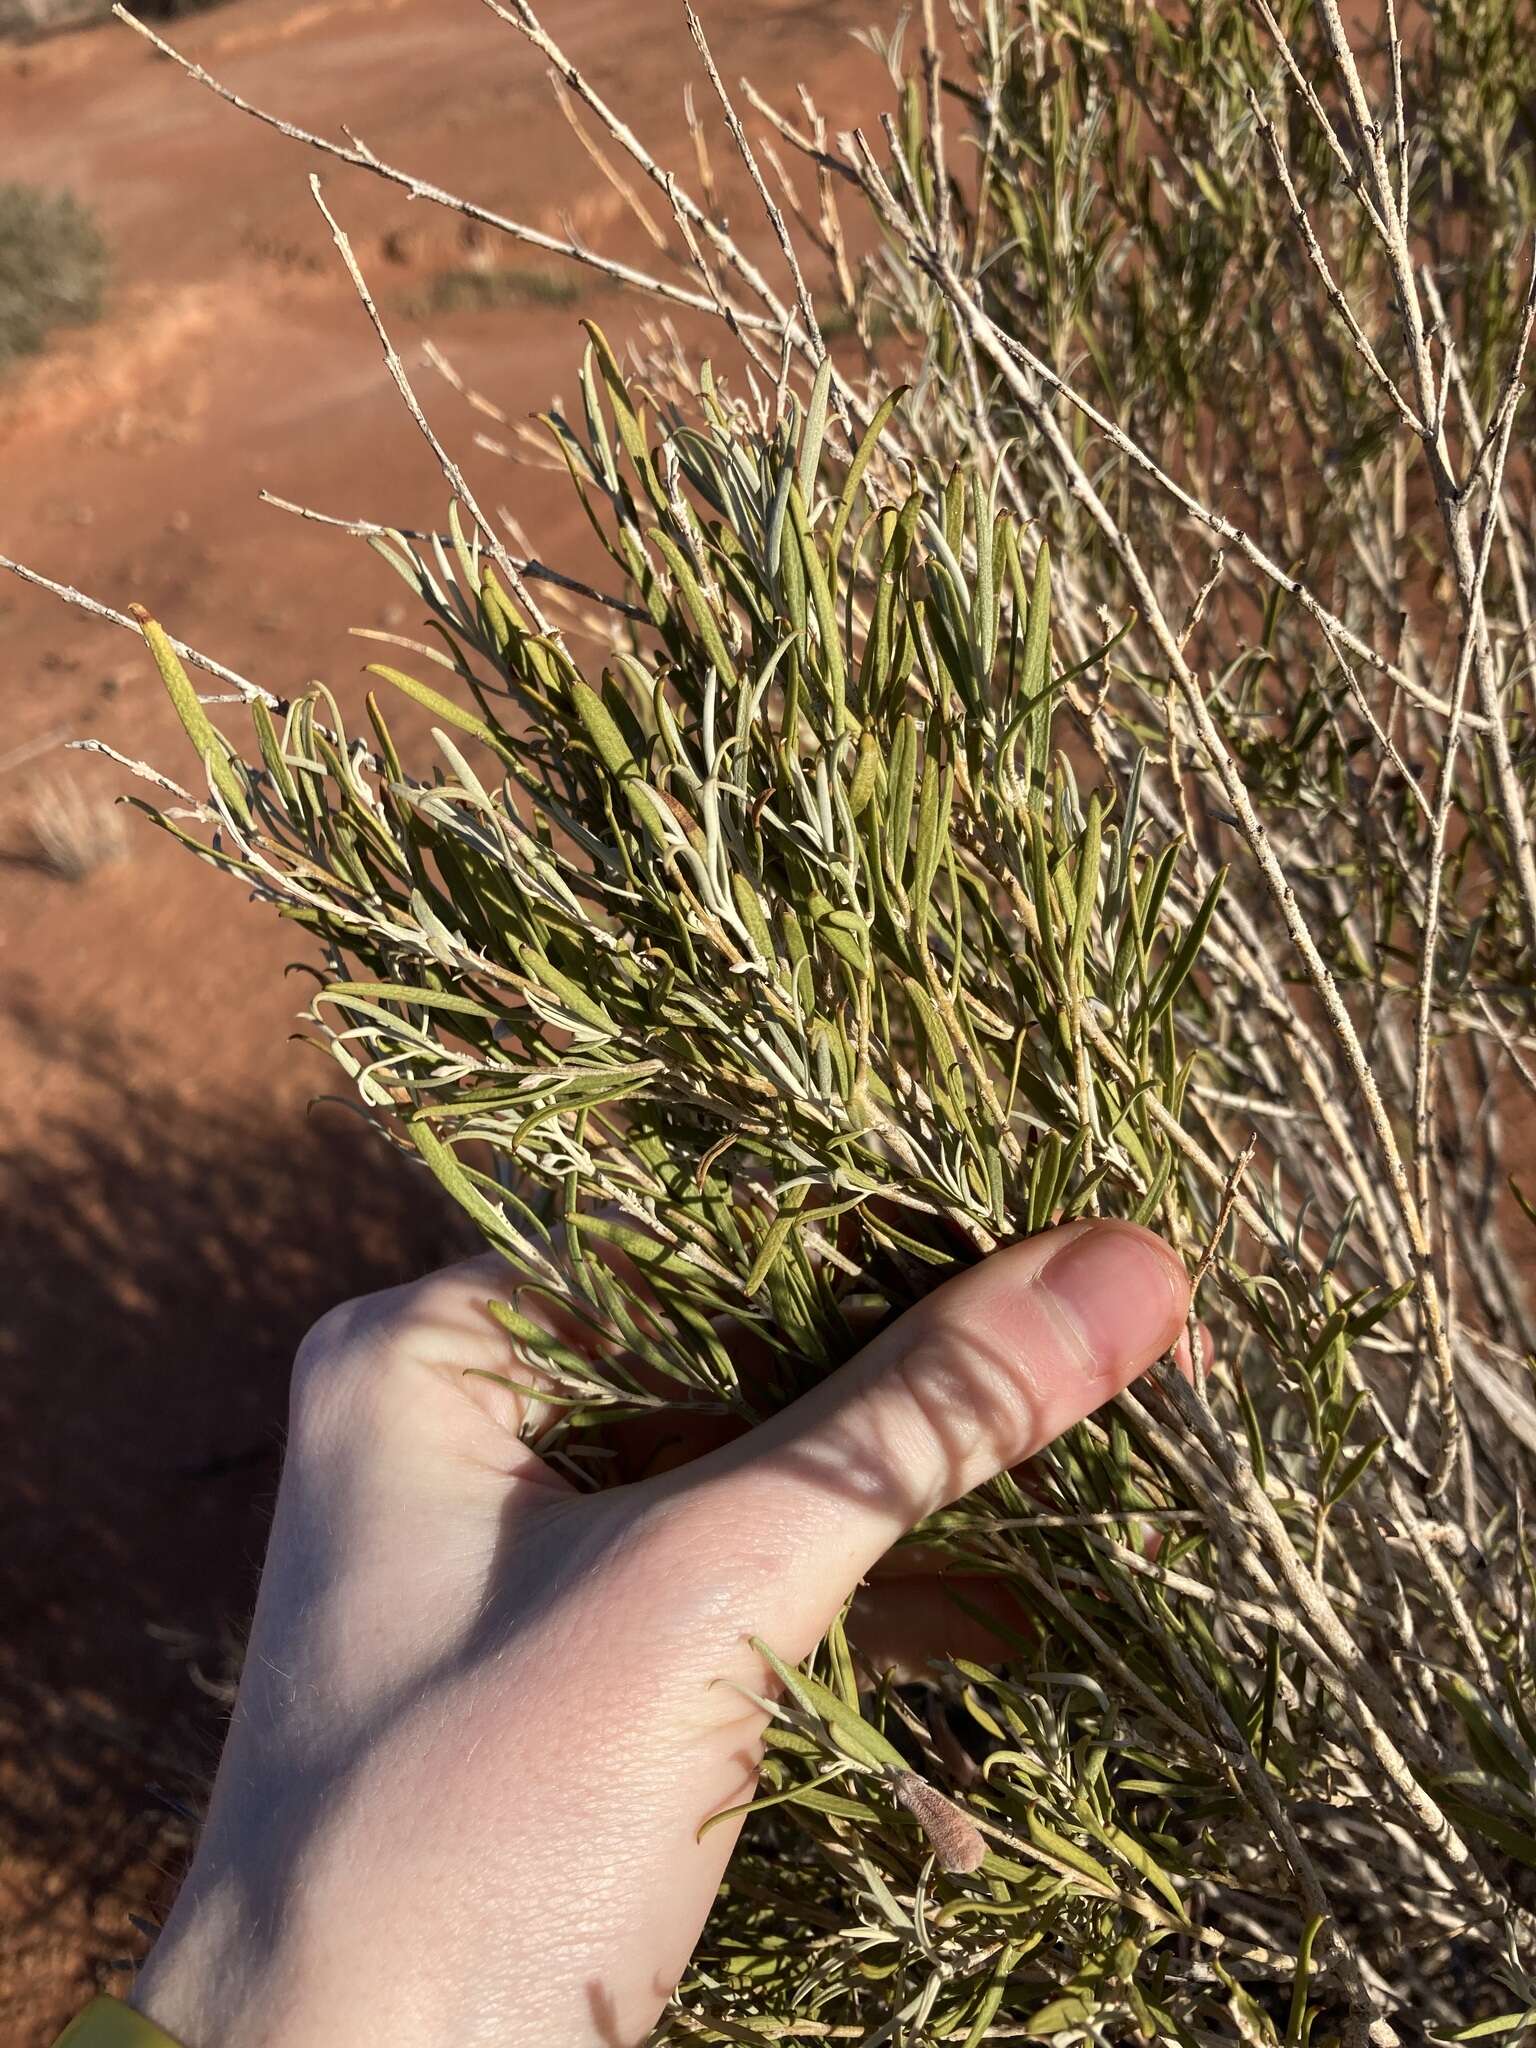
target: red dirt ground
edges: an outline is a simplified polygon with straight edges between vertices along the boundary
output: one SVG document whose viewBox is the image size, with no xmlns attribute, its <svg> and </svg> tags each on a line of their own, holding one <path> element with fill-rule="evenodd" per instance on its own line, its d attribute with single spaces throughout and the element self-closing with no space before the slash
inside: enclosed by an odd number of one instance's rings
<svg viewBox="0 0 1536 2048">
<path fill-rule="evenodd" d="M 108 763 L 59 751 L 57 737 L 90 734 L 176 767 L 180 738 L 138 641 L 8 580 L 0 588 L 0 1042 L 0 1274 L 0 2036 L 15 2048 L 41 2048 L 94 1988 L 112 1988 L 145 1942 L 129 1916 L 160 1911 L 217 1741 L 226 1680 L 254 1582 L 276 1467 L 287 1365 L 300 1332 L 329 1301 L 418 1272 L 452 1251 L 451 1230 L 425 1192 L 338 1110 L 308 1111 L 332 1071 L 288 1036 L 303 994 L 280 970 L 300 949 L 293 934 L 135 819 L 126 858 L 69 883 L 39 864 L 30 822 L 41 791 L 62 775 L 105 801 L 123 781 Z M 431 456 L 403 415 L 304 183 L 317 166 L 410 362 L 423 331 L 410 309 L 432 271 L 467 260 L 458 221 L 258 129 L 115 26 L 0 54 L 0 176 L 68 186 L 99 211 L 117 270 L 108 318 L 0 384 L 0 550 L 117 605 L 145 602 L 178 634 L 285 694 L 321 675 L 352 696 L 363 658 L 349 625 L 406 624 L 403 589 L 365 546 L 260 506 L 259 487 L 338 513 L 420 525 L 441 520 L 446 492 Z M 473 0 L 246 0 L 178 27 L 177 42 L 259 103 L 335 135 L 344 121 L 379 153 L 552 231 L 568 216 L 595 245 L 645 261 L 649 249 L 556 111 L 534 53 Z M 890 88 L 850 27 L 888 9 L 857 0 L 710 0 L 705 19 L 726 79 L 747 72 L 774 95 L 807 77 L 835 122 L 869 115 Z M 550 0 L 551 27 L 661 154 L 688 162 L 680 96 L 693 54 L 671 0 Z M 580 303 L 434 317 L 430 330 L 465 376 L 519 417 L 571 386 L 583 309 L 621 337 L 639 318 L 637 301 L 599 283 Z M 483 456 L 474 471 L 492 504 L 511 503 L 547 559 L 581 562 L 581 534 L 562 479 Z M 466 453 L 474 419 L 429 372 L 422 386 L 444 434 Z M 751 218 L 739 175 L 724 187 L 738 220 Z"/>
</svg>

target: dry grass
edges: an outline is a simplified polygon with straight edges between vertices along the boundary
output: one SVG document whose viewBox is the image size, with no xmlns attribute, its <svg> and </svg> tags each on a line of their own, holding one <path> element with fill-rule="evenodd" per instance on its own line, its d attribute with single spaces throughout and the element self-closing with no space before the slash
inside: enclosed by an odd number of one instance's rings
<svg viewBox="0 0 1536 2048">
<path fill-rule="evenodd" d="M 57 776 L 39 785 L 28 806 L 28 823 L 40 863 L 49 875 L 74 884 L 85 880 L 100 869 L 125 858 L 129 847 L 124 815 L 116 800 L 98 787 L 84 789 L 75 780 Z"/>
</svg>

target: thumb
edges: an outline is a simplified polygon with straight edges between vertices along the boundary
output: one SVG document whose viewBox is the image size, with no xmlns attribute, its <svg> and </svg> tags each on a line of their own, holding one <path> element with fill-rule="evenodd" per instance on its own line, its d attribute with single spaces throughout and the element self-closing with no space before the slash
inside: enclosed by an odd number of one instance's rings
<svg viewBox="0 0 1536 2048">
<path fill-rule="evenodd" d="M 1107 1221 L 1071 1223 L 1004 1249 L 942 1286 L 883 1332 L 856 1358 L 780 1415 L 674 1476 L 682 1488 L 704 1494 L 738 1564 L 750 1568 L 764 1638 L 790 1658 L 810 1652 L 854 1586 L 896 1540 L 928 1515 L 1041 1448 L 1117 1394 L 1177 1341 L 1190 1292 L 1182 1263 L 1160 1239 L 1134 1225 Z"/>
</svg>

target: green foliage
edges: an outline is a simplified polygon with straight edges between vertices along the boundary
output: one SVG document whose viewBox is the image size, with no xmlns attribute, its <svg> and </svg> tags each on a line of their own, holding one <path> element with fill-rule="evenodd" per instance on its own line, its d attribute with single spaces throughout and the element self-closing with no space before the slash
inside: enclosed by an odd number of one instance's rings
<svg viewBox="0 0 1536 2048">
<path fill-rule="evenodd" d="M 1103 1199 L 1146 1211 L 1177 1173 L 1154 1103 L 1171 1115 L 1187 1076 L 1169 1015 L 1194 960 L 1165 899 L 1168 841 L 1135 812 L 1109 820 L 1050 749 L 1049 570 L 1043 551 L 1030 587 L 1015 522 L 975 493 L 946 537 L 916 492 L 895 503 L 834 472 L 803 507 L 804 423 L 761 440 L 713 393 L 667 443 L 684 489 L 663 484 L 639 402 L 596 332 L 582 375 L 585 431 L 554 425 L 586 503 L 657 623 L 589 676 L 563 642 L 535 630 L 476 544 L 425 554 L 395 537 L 377 544 L 432 614 L 472 710 L 391 666 L 372 672 L 437 718 L 442 777 L 410 789 L 383 769 L 397 754 L 388 704 L 372 705 L 372 774 L 341 738 L 334 704 L 296 706 L 272 747 L 290 782 L 232 771 L 209 726 L 201 743 L 234 818 L 256 806 L 284 908 L 364 971 L 329 987 L 314 1005 L 339 1057 L 509 1252 L 530 1228 L 550 1261 L 556 1238 L 476 1162 L 489 1141 L 503 1175 L 546 1183 L 578 1244 L 608 1238 L 616 1211 L 647 1241 L 645 1286 L 676 1318 L 643 1347 L 678 1402 L 754 1415 L 849 1353 L 848 1297 L 887 1308 L 914 1298 L 935 1270 Z M 766 1384 L 743 1388 L 700 1322 L 722 1309 L 761 1329 L 780 1361 Z M 641 1399 L 624 1359 L 559 1367 L 557 1391 L 582 1411 Z M 594 1261 L 577 1278 L 583 1305 L 608 1337 L 619 1281 Z M 997 577 L 977 587 L 958 562 L 976 520 Z M 872 625 L 858 660 L 843 631 L 849 579 Z M 316 853 L 346 842 L 346 873 L 317 874 Z M 828 547 L 847 509 L 845 561 Z M 350 758 L 346 784 L 323 771 Z"/>
<path fill-rule="evenodd" d="M 426 638 L 395 641 L 358 736 L 327 689 L 254 714 L 245 756 L 215 729 L 163 633 L 145 625 L 207 787 L 162 822 L 313 935 L 324 965 L 309 1018 L 381 1127 L 418 1155 L 508 1261 L 503 1320 L 578 1470 L 593 1428 L 662 1405 L 754 1420 L 847 1358 L 863 1330 L 1001 1242 L 1090 1211 L 1153 1221 L 1197 1272 L 1215 1360 L 1194 1391 L 1170 1372 L 925 1526 L 924 1546 L 1018 1591 L 1035 1619 L 997 1666 L 954 1664 L 907 1688 L 861 1666 L 841 1630 L 782 1686 L 760 1805 L 662 2039 L 1371 2044 L 1517 2035 L 1536 2006 L 1536 1646 L 1525 1519 L 1536 1431 L 1508 1108 L 1535 1093 L 1531 468 L 1506 437 L 1523 391 L 1534 49 L 1488 0 L 1405 10 L 1402 49 L 1339 50 L 1332 11 L 1200 3 L 1178 21 L 1128 0 L 956 18 L 961 76 L 885 47 L 902 100 L 884 158 L 803 136 L 823 185 L 818 234 L 867 375 L 834 365 L 785 306 L 711 217 L 671 194 L 750 364 L 729 378 L 660 341 L 631 369 L 592 327 L 572 406 L 545 421 L 619 586 L 548 617 L 546 586 L 456 503 L 446 537 L 374 540 L 424 613 Z M 829 194 L 834 172 L 880 228 L 856 294 Z M 951 177 L 942 133 L 959 115 L 976 177 Z M 548 1334 L 557 1300 L 591 1341 Z"/>
<path fill-rule="evenodd" d="M 0 368 L 14 358 L 38 351 L 54 327 L 89 324 L 99 316 L 107 270 L 105 245 L 90 213 L 70 193 L 49 193 L 15 182 L 0 184 Z"/>
</svg>

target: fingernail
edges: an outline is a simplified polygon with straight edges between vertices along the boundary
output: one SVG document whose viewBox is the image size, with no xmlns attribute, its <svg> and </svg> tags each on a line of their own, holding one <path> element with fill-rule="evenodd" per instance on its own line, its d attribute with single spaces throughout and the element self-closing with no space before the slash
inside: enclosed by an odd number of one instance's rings
<svg viewBox="0 0 1536 2048">
<path fill-rule="evenodd" d="M 1144 1368 L 1176 1341 L 1186 1313 L 1189 1289 L 1182 1263 L 1160 1239 L 1134 1225 L 1097 1221 L 1075 1234 L 1047 1262 L 1038 1280 L 1079 1335 L 1092 1369 L 1108 1377 L 1125 1377 Z"/>
</svg>

